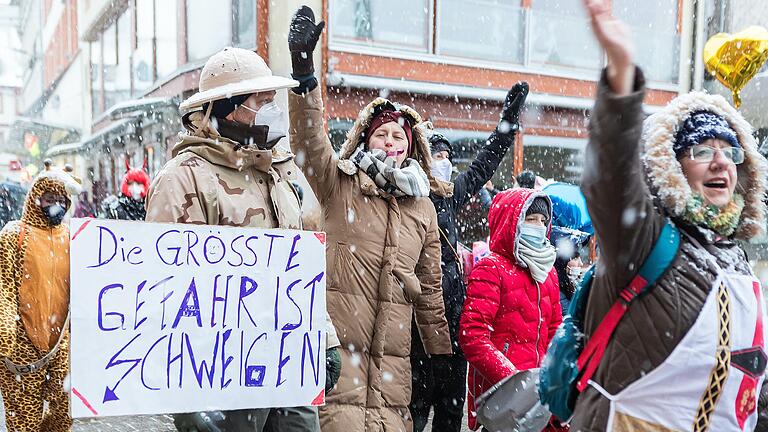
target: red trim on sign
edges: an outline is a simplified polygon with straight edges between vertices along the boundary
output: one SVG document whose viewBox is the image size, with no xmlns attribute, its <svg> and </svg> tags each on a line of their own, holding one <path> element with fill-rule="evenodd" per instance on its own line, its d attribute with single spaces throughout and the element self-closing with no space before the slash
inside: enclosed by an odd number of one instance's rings
<svg viewBox="0 0 768 432">
<path fill-rule="evenodd" d="M 80 227 L 77 232 L 73 235 L 72 240 L 74 240 L 86 227 L 93 219 L 92 218 L 88 218 Z"/>
<path fill-rule="evenodd" d="M 324 399 L 325 393 L 325 389 L 321 390 L 317 397 L 311 402 L 311 406 L 317 406 L 324 405 L 325 401 Z"/>
<path fill-rule="evenodd" d="M 92 412 L 94 416 L 98 416 L 98 414 L 96 411 L 88 401 L 73 387 L 72 388 L 72 393 L 81 400 L 86 407 Z"/>
<path fill-rule="evenodd" d="M 316 237 L 321 243 L 321 244 L 325 245 L 326 241 L 326 233 L 322 232 L 315 232 L 314 234 Z"/>
</svg>

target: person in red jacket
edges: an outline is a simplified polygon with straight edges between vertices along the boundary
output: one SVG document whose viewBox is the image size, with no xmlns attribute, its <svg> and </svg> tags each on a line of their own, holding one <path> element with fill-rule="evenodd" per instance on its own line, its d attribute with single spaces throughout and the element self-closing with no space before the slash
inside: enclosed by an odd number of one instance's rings
<svg viewBox="0 0 768 432">
<path fill-rule="evenodd" d="M 468 424 L 475 431 L 479 426 L 477 419 L 475 402 L 477 398 L 503 379 L 520 371 L 539 367 L 557 328 L 562 321 L 557 274 L 553 266 L 557 254 L 547 238 L 551 223 L 551 201 L 543 192 L 521 188 L 503 191 L 496 196 L 489 211 L 490 245 L 491 254 L 478 262 L 469 276 L 467 294 L 460 322 L 459 342 L 469 364 L 468 379 Z"/>
</svg>

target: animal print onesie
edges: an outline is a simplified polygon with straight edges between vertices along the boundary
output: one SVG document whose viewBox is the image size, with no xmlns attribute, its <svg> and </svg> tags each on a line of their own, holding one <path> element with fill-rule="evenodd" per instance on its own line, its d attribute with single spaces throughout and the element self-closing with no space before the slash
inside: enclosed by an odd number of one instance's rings
<svg viewBox="0 0 768 432">
<path fill-rule="evenodd" d="M 37 362 L 52 350 L 60 339 L 60 332 L 65 331 L 57 351 L 46 365 L 35 371 L 18 374 L 13 372 L 4 364 L 0 362 L 0 385 L 6 412 L 6 422 L 9 432 L 50 432 L 69 431 L 72 423 L 69 413 L 69 396 L 63 385 L 68 372 L 69 354 L 69 334 L 65 325 L 69 304 L 69 231 L 66 223 L 51 227 L 39 204 L 39 198 L 48 190 L 68 197 L 72 193 L 68 175 L 60 171 L 56 174 L 45 172 L 36 179 L 27 197 L 21 221 L 10 221 L 0 232 L 0 356 L 21 367 Z M 44 401 L 48 405 L 44 413 Z"/>
</svg>

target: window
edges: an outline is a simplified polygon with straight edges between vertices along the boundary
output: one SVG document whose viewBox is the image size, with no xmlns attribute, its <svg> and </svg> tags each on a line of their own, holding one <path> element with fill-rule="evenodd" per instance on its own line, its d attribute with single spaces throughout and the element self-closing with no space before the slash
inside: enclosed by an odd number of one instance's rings
<svg viewBox="0 0 768 432">
<path fill-rule="evenodd" d="M 523 59 L 525 11 L 513 2 L 506 0 L 443 0 L 438 3 L 437 52 L 441 54 L 469 58 L 485 59 L 506 62 L 522 63 Z"/>
<path fill-rule="evenodd" d="M 233 45 L 238 47 L 251 48 L 256 48 L 256 0 L 234 0 L 233 15 Z"/>
<path fill-rule="evenodd" d="M 155 21 L 156 55 L 156 78 L 160 78 L 172 74 L 178 67 L 177 21 L 177 6 L 175 1 L 161 0 L 155 0 L 155 15 L 161 19 Z"/>
<path fill-rule="evenodd" d="M 92 108 L 94 117 L 113 105 L 130 97 L 131 75 L 130 56 L 131 50 L 130 43 L 131 39 L 130 16 L 128 12 L 124 12 L 103 31 L 91 45 L 91 80 Z"/>
<path fill-rule="evenodd" d="M 130 12 L 126 11 L 119 18 L 117 22 L 117 63 L 115 67 L 113 87 L 114 95 L 112 99 L 113 103 L 123 101 L 130 98 L 131 77 L 131 17 Z"/>
<path fill-rule="evenodd" d="M 136 24 L 135 33 L 135 49 L 133 55 L 133 96 L 140 96 L 146 92 L 157 79 L 172 74 L 178 67 L 177 22 L 177 3 L 169 0 L 136 0 L 135 7 Z"/>
<path fill-rule="evenodd" d="M 678 81 L 680 42 L 680 36 L 677 25 L 678 19 L 678 0 L 646 0 L 643 7 L 638 7 L 635 0 L 613 0 L 613 9 L 615 16 L 625 21 L 630 28 L 635 44 L 635 51 L 636 63 L 642 65 L 644 73 L 649 80 L 674 83 Z"/>
<path fill-rule="evenodd" d="M 117 45 L 116 22 L 112 22 L 102 34 L 102 70 L 104 93 L 104 109 L 108 109 L 114 102 L 115 78 L 117 62 Z"/>
<path fill-rule="evenodd" d="M 155 75 L 154 48 L 154 0 L 136 0 L 135 16 L 136 28 L 135 27 L 136 46 L 133 55 L 133 80 L 134 96 L 139 96 L 149 89 L 154 81 Z"/>
<path fill-rule="evenodd" d="M 546 179 L 551 179 L 575 184 L 579 184 L 584 162 L 584 157 L 583 153 L 586 146 L 586 139 L 527 135 L 523 139 L 523 156 L 525 168 L 532 170 L 538 175 Z"/>
<path fill-rule="evenodd" d="M 227 2 L 204 0 L 187 0 L 187 50 L 189 62 L 207 58 L 232 42 L 231 25 L 232 19 L 232 2 Z"/>
<path fill-rule="evenodd" d="M 543 71 L 558 71 L 580 79 L 594 76 L 606 61 L 592 33 L 582 0 L 330 0 L 329 5 L 329 29 L 332 46 L 391 48 L 395 53 L 412 52 L 456 58 L 484 60 L 504 64 L 522 65 L 536 73 Z M 651 0 L 639 8 L 637 0 L 614 0 L 612 4 L 616 15 L 629 25 L 634 34 L 637 60 L 644 68 L 649 79 L 656 82 L 675 83 L 678 77 L 680 50 L 680 36 L 678 28 L 679 11 L 678 0 Z"/>
<path fill-rule="evenodd" d="M 331 2 L 331 35 L 334 40 L 358 44 L 391 46 L 397 48 L 425 52 L 429 51 L 430 47 L 429 41 L 431 36 L 429 15 L 430 17 L 432 0 L 336 0 Z"/>
<path fill-rule="evenodd" d="M 90 43 L 90 57 L 91 61 L 90 68 L 91 94 L 91 98 L 92 112 L 95 117 L 97 115 L 104 111 L 103 102 L 102 68 L 101 65 L 101 48 L 102 50 L 100 35 L 99 38 Z"/>
<path fill-rule="evenodd" d="M 595 40 L 585 13 L 582 0 L 533 0 L 531 8 L 529 55 L 531 64 L 542 66 L 561 66 L 592 70 L 599 69 L 602 65 L 602 55 Z"/>
</svg>

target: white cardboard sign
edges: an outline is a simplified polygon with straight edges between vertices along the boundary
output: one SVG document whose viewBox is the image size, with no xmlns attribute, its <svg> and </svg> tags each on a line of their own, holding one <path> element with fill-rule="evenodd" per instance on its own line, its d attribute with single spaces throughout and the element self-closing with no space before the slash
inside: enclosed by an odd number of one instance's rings
<svg viewBox="0 0 768 432">
<path fill-rule="evenodd" d="M 72 417 L 153 414 L 272 407 L 320 405 L 324 403 L 326 328 L 325 287 L 325 234 L 305 231 L 275 230 L 82 219 L 72 219 L 71 227 L 71 405 Z"/>
</svg>

